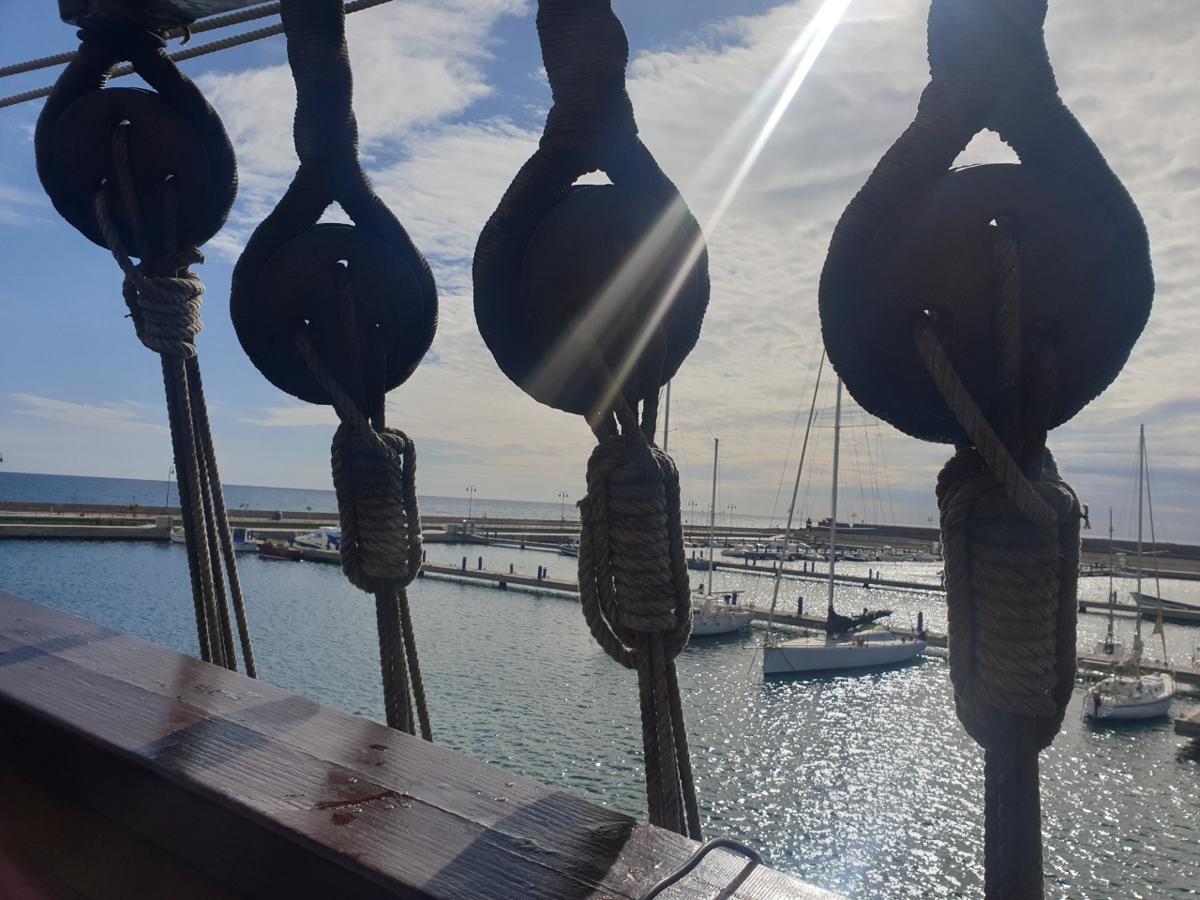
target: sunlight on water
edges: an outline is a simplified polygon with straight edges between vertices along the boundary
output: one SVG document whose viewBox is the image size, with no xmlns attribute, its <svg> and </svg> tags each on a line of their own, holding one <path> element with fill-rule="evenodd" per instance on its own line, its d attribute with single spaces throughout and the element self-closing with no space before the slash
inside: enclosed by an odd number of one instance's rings
<svg viewBox="0 0 1200 900">
<path fill-rule="evenodd" d="M 947 666 L 937 659 L 869 676 L 762 682 L 756 650 L 761 630 L 693 645 L 678 660 L 706 831 L 734 835 L 758 847 L 771 864 L 855 897 L 981 897 L 981 757 L 954 719 Z M 411 591 L 436 739 L 452 748 L 635 815 L 642 815 L 640 734 L 635 679 L 593 644 L 575 602 L 425 579 Z M 1048 897 L 1152 897 L 1186 894 L 1200 884 L 1200 753 L 1186 751 L 1167 723 L 1099 730 L 1080 722 L 1077 693 L 1059 738 L 1042 757 Z M 275 684 L 355 713 L 381 718 L 372 599 L 347 585 L 337 566 L 247 559 L 241 565 L 261 671 Z M 8 541 L 0 545 L 0 588 L 81 615 L 172 648 L 191 653 L 194 635 L 185 559 L 178 546 Z M 474 566 L 481 551 L 488 568 L 530 572 L 545 564 L 553 576 L 573 581 L 575 561 L 552 554 L 432 544 L 430 559 Z M 934 595 L 847 589 L 840 603 L 893 607 L 903 621 L 923 609 L 932 629 L 944 628 L 944 604 Z M 770 578 L 721 574 L 717 587 L 750 586 L 755 597 L 769 602 Z M 813 582 L 787 582 L 781 596 L 823 602 L 823 586 Z M 936 580 L 937 565 L 882 564 L 890 575 Z M 1200 630 L 1169 626 L 1173 655 L 1189 651 Z M 1082 616 L 1080 634 L 1102 634 L 1103 616 Z M 1195 597 L 1199 583 L 1171 583 L 1170 594 Z M 1106 584 L 1085 578 L 1082 592 L 1103 598 Z"/>
</svg>

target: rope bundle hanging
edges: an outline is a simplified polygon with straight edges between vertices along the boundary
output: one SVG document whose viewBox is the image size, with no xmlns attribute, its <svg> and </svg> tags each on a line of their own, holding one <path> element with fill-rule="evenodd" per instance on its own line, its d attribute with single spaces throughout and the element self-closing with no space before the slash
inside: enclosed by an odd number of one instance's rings
<svg viewBox="0 0 1200 900">
<path fill-rule="evenodd" d="M 599 442 L 587 465 L 588 496 L 583 500 L 579 573 L 583 610 L 591 632 L 610 656 L 638 673 L 650 822 L 699 838 L 700 825 L 674 660 L 689 636 L 691 610 L 680 523 L 678 475 L 670 458 L 654 445 L 658 391 L 675 373 L 696 342 L 709 294 L 706 247 L 700 229 L 678 193 L 639 139 L 624 81 L 629 43 L 607 0 L 540 0 L 536 25 L 554 101 L 539 148 L 516 176 L 480 236 L 474 262 L 475 310 L 480 332 L 504 373 L 540 402 L 585 417 Z M 609 185 L 575 185 L 577 178 L 598 170 L 610 177 Z"/>
<path fill-rule="evenodd" d="M 397 219 L 373 191 L 359 163 L 350 69 L 341 0 L 297 0 L 284 4 L 282 12 L 290 65 L 297 88 L 295 143 L 301 166 L 279 204 L 254 232 L 235 268 L 230 307 L 240 343 L 256 366 L 276 387 L 309 402 L 333 405 L 341 421 L 332 443 L 332 468 L 342 530 L 340 549 L 344 573 L 355 586 L 375 595 L 386 719 L 390 727 L 432 738 L 406 588 L 420 571 L 421 536 L 415 484 L 415 448 L 408 436 L 385 425 L 385 394 L 409 378 L 430 346 L 436 326 L 437 296 L 430 269 Z M 338 203 L 355 224 L 317 224 L 331 204 Z"/>
<path fill-rule="evenodd" d="M 125 275 L 123 294 L 140 341 L 161 358 L 201 659 L 234 669 L 238 668 L 230 610 L 231 597 L 246 673 L 257 674 L 193 338 L 200 330 L 200 300 L 205 287 L 189 267 L 204 260 L 198 248 L 222 226 L 236 193 L 237 176 L 232 148 L 219 119 L 197 89 L 166 56 L 162 34 L 132 26 L 84 20 L 79 51 L 58 80 L 38 120 L 34 139 L 39 176 L 56 209 L 86 237 L 110 251 Z M 154 90 L 104 89 L 112 66 L 126 59 Z"/>
<path fill-rule="evenodd" d="M 930 82 L 922 95 L 916 118 L 886 154 L 844 213 L 834 233 L 821 282 L 820 311 L 829 358 L 860 405 L 914 437 L 957 444 L 956 453 L 939 475 L 937 489 L 946 565 L 951 670 L 957 713 L 967 731 L 985 750 L 985 893 L 990 898 L 1039 897 L 1043 894 L 1038 754 L 1057 734 L 1073 687 L 1080 506 L 1045 446 L 1048 431 L 1075 415 L 1115 379 L 1147 319 L 1154 291 L 1147 234 L 1135 204 L 1059 97 L 1044 43 L 1045 0 L 933 0 L 929 18 Z M 956 156 L 985 127 L 993 130 L 1018 153 L 1021 163 L 950 170 Z"/>
</svg>

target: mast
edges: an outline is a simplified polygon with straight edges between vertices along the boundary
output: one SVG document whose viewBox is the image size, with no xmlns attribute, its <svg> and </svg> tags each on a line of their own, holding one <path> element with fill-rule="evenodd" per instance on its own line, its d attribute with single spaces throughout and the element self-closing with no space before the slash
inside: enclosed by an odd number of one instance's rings
<svg viewBox="0 0 1200 900">
<path fill-rule="evenodd" d="M 834 608 L 834 597 L 836 554 L 837 509 L 841 414 L 842 384 L 840 376 L 837 380 L 837 387 L 835 407 L 834 445 L 831 497 L 831 512 L 829 554 L 828 610 L 832 612 Z"/>
<path fill-rule="evenodd" d="M 663 427 L 662 449 L 665 454 L 668 449 L 670 425 L 670 411 L 671 383 L 669 380 L 665 387 L 664 429 Z"/>
<path fill-rule="evenodd" d="M 714 557 L 715 531 L 715 506 L 717 482 L 717 473 L 719 438 L 714 438 L 714 454 L 711 501 L 710 506 L 710 517 L 708 559 L 707 593 L 710 597 L 712 592 Z"/>
<path fill-rule="evenodd" d="M 1138 479 L 1138 510 L 1136 566 L 1135 629 L 1135 651 L 1140 651 L 1141 641 L 1140 635 L 1141 627 L 1141 607 L 1143 544 L 1144 467 L 1145 457 L 1144 423 L 1139 428 Z"/>
<path fill-rule="evenodd" d="M 780 549 L 773 587 L 773 593 L 767 627 L 769 633 L 773 615 L 777 605 L 781 582 L 783 565 L 793 523 L 799 487 L 815 413 L 815 409 L 825 358 L 824 350 L 821 356 L 811 401 L 809 413 L 789 506 L 783 541 Z"/>
<path fill-rule="evenodd" d="M 1114 628 L 1115 606 L 1115 597 L 1113 567 L 1113 536 L 1114 532 L 1113 525 L 1113 512 L 1110 506 L 1109 511 L 1109 522 L 1108 535 L 1109 539 L 1108 552 L 1108 606 L 1107 629 L 1105 643 L 1105 650 L 1111 655 L 1115 648 Z"/>
</svg>

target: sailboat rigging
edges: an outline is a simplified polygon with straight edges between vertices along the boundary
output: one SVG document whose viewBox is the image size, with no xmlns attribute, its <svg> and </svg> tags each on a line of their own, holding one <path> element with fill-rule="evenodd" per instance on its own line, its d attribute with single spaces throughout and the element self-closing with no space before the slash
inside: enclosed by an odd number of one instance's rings
<svg viewBox="0 0 1200 900">
<path fill-rule="evenodd" d="M 707 588 L 704 596 L 694 599 L 692 603 L 692 637 L 702 637 L 730 633 L 748 625 L 752 620 L 754 613 L 738 604 L 736 592 L 718 597 L 713 594 L 713 581 L 715 534 L 715 513 L 719 444 L 719 438 L 714 438 L 712 493 L 710 507 L 707 571 Z"/>
<path fill-rule="evenodd" d="M 1099 681 L 1088 692 L 1084 705 L 1084 716 L 1098 720 L 1156 719 L 1168 713 L 1176 690 L 1174 679 L 1170 674 L 1143 673 L 1140 666 L 1143 649 L 1141 634 L 1141 603 L 1139 599 L 1139 615 L 1135 616 L 1135 628 L 1132 647 L 1118 665 L 1118 672 Z M 1143 554 L 1143 523 L 1147 480 L 1145 428 L 1143 424 L 1139 430 L 1138 467 L 1138 512 L 1136 576 L 1137 582 L 1136 599 L 1141 597 Z M 1154 631 L 1161 638 L 1164 661 L 1167 656 L 1164 625 L 1160 606 Z M 1114 594 L 1110 587 L 1109 641 L 1113 636 L 1112 609 Z M 1111 543 L 1111 514 L 1110 510 L 1110 547 Z"/>
<path fill-rule="evenodd" d="M 835 608 L 837 509 L 842 409 L 842 383 L 839 377 L 836 393 L 829 549 L 829 567 L 826 633 L 824 637 L 804 637 L 775 642 L 769 640 L 763 647 L 763 676 L 861 670 L 896 664 L 910 660 L 924 652 L 927 642 L 880 629 L 867 632 L 860 629 L 891 613 L 885 610 L 867 611 L 858 616 L 843 616 Z M 776 584 L 775 595 L 777 600 L 778 588 Z"/>
</svg>

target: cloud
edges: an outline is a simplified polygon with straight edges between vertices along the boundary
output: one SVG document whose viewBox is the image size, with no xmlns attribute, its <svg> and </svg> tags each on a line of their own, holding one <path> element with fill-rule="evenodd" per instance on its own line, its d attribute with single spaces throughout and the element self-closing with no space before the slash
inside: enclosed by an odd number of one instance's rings
<svg viewBox="0 0 1200 900">
<path fill-rule="evenodd" d="M 363 163 L 380 167 L 411 153 L 405 142 L 420 129 L 445 123 L 493 91 L 482 67 L 492 59 L 492 28 L 500 18 L 526 12 L 529 5 L 521 0 L 412 0 L 389 4 L 347 17 L 347 37 L 353 68 L 356 115 Z M 296 92 L 286 61 L 276 65 L 244 71 L 206 73 L 196 79 L 224 121 L 238 154 L 240 180 L 239 201 L 228 227 L 211 246 L 234 260 L 255 225 L 272 209 L 290 181 L 297 164 L 291 136 Z"/>
<path fill-rule="evenodd" d="M 0 225 L 24 225 L 37 218 L 50 206 L 46 197 L 6 184 L 0 183 Z"/>
<path fill-rule="evenodd" d="M 85 404 L 22 393 L 10 393 L 9 398 L 19 405 L 15 410 L 17 414 L 89 431 L 96 430 L 131 433 L 144 432 L 163 434 L 170 432 L 166 425 L 146 420 L 148 409 L 145 405 L 132 401 L 97 404 Z M 160 416 L 165 417 L 165 412 L 158 412 Z"/>
<path fill-rule="evenodd" d="M 514 60 L 496 49 L 497 26 L 511 16 L 532 32 L 531 4 L 501 0 L 411 1 L 350 17 L 350 38 L 364 156 L 375 184 L 434 264 L 442 303 L 435 367 L 424 367 L 391 398 L 388 417 L 437 449 L 422 470 L 444 491 L 468 469 L 491 496 L 537 489 L 538 479 L 581 479 L 590 437 L 581 421 L 536 405 L 503 378 L 476 332 L 471 309 L 470 260 L 478 232 L 512 177 L 536 144 L 547 94 L 539 59 Z M 860 0 L 852 4 L 709 239 L 713 294 L 699 343 L 674 384 L 671 445 L 684 471 L 685 496 L 706 496 L 712 436 L 722 437 L 722 493 L 746 512 L 771 508 L 782 471 L 796 459 L 788 441 L 797 409 L 806 404 L 820 348 L 816 289 L 833 225 L 883 152 L 911 121 L 926 75 L 925 0 Z M 1189 398 L 1200 378 L 1199 286 L 1200 132 L 1192 123 L 1193 94 L 1200 77 L 1200 29 L 1180 27 L 1178 7 L 1163 0 L 1131 5 L 1120 0 L 1057 0 L 1050 9 L 1046 32 L 1062 93 L 1140 204 L 1152 237 L 1158 284 L 1155 312 L 1124 373 L 1102 397 L 1051 438 L 1062 467 L 1094 508 L 1122 492 L 1139 421 L 1148 422 L 1157 463 L 1173 496 L 1170 528 L 1200 538 L 1181 501 L 1200 503 L 1193 448 L 1200 435 L 1200 410 Z M 819 6 L 814 0 L 797 0 L 754 15 L 695 24 L 679 39 L 633 55 L 628 81 L 643 138 L 706 224 L 723 205 L 723 194 L 759 135 L 788 72 L 776 71 Z M 292 174 L 290 78 L 283 64 L 242 72 L 208 73 L 199 79 L 230 127 L 241 161 L 242 191 L 234 217 L 216 249 L 233 258 L 252 227 L 274 204 Z M 882 425 L 871 453 L 863 440 L 857 478 L 889 482 L 902 520 L 924 522 L 932 506 L 932 480 L 950 449 L 914 441 Z M 333 423 L 327 411 L 275 406 L 249 416 L 255 424 L 277 428 Z M 810 448 L 812 512 L 823 516 L 828 487 L 828 431 Z M 962 161 L 994 161 L 1012 157 L 994 138 L 980 136 Z M 497 92 L 502 77 L 511 97 Z"/>
<path fill-rule="evenodd" d="M 293 404 L 292 405 L 267 407 L 254 414 L 238 416 L 239 421 L 256 426 L 270 428 L 304 428 L 315 427 L 336 428 L 338 423 L 337 415 L 330 407 L 307 404 L 303 405 Z"/>
</svg>

